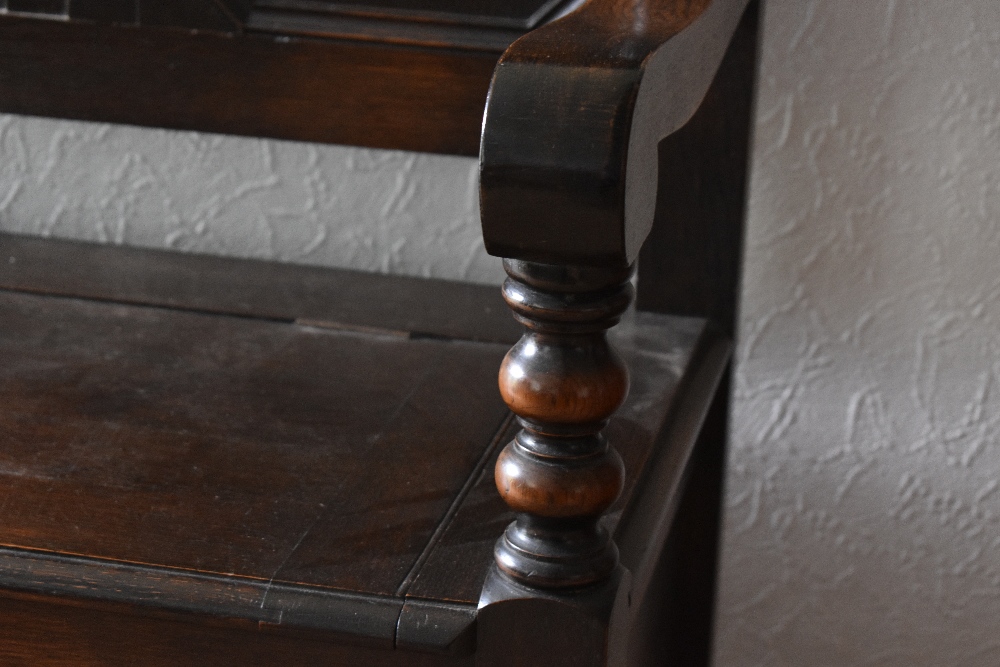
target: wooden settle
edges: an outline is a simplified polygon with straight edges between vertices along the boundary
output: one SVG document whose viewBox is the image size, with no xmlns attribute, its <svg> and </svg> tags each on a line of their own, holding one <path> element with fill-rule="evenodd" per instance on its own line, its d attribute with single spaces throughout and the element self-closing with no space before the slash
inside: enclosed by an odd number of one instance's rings
<svg viewBox="0 0 1000 667">
<path fill-rule="evenodd" d="M 501 290 L 433 281 L 0 235 L 0 354 L 0 426 L 8 443 L 0 456 L 0 664 L 67 664 L 606 665 L 708 665 L 729 361 L 738 277 L 758 4 L 742 0 L 396 0 L 367 4 L 304 0 L 0 0 L 0 112 L 480 156 L 481 218 L 486 249 L 503 260 L 508 277 Z M 637 273 L 639 310 L 631 312 Z"/>
</svg>

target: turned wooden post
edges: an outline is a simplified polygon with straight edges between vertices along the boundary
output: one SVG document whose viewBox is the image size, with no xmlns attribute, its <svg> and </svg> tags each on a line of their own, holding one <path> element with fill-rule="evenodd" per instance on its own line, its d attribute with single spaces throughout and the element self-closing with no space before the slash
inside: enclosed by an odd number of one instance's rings
<svg viewBox="0 0 1000 667">
<path fill-rule="evenodd" d="M 499 373 L 500 394 L 524 427 L 501 453 L 494 472 L 498 491 L 518 516 L 497 543 L 495 553 L 497 568 L 517 581 L 540 588 L 564 588 L 590 585 L 608 576 L 618 563 L 617 549 L 599 519 L 621 493 L 624 471 L 621 459 L 601 433 L 609 417 L 620 407 L 628 392 L 628 368 L 607 341 L 606 330 L 616 324 L 633 299 L 630 268 L 612 269 L 569 267 L 506 259 L 504 265 L 509 277 L 503 287 L 504 299 L 527 331 L 505 357 Z"/>
<path fill-rule="evenodd" d="M 680 129 L 699 108 L 748 0 L 708 0 L 694 3 L 677 0 L 584 0 L 570 13 L 521 37 L 506 51 L 495 69 L 485 112 L 480 153 L 480 210 L 487 252 L 506 259 L 505 300 L 528 330 L 504 360 L 500 375 L 500 392 L 524 428 L 500 455 L 495 474 L 498 489 L 517 517 L 495 545 L 496 567 L 486 581 L 480 599 L 480 643 L 501 646 L 540 630 L 521 611 L 571 609 L 578 619 L 572 658 L 560 652 L 559 664 L 586 664 L 610 647 L 610 604 L 627 604 L 630 573 L 617 564 L 617 550 L 600 519 L 622 490 L 623 463 L 601 432 L 628 392 L 628 372 L 606 340 L 606 330 L 616 323 L 633 298 L 629 276 L 652 226 L 657 197 L 659 141 Z M 595 633 L 603 637 L 596 653 L 581 642 Z M 543 658 L 528 652 L 519 664 L 541 664 Z"/>
</svg>

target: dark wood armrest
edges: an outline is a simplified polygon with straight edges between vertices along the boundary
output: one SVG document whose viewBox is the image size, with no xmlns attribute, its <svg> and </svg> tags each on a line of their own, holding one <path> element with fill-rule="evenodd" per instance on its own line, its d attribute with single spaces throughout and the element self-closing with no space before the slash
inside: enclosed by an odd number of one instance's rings
<svg viewBox="0 0 1000 667">
<path fill-rule="evenodd" d="M 573 13 L 525 35 L 506 51 L 495 70 L 485 113 L 480 155 L 482 228 L 488 252 L 505 258 L 504 298 L 527 331 L 504 359 L 500 372 L 501 395 L 523 428 L 500 454 L 494 475 L 499 493 L 517 516 L 495 545 L 495 566 L 484 586 L 480 602 L 480 642 L 487 656 L 506 648 L 518 663 L 619 664 L 626 641 L 614 633 L 638 614 L 631 599 L 646 588 L 663 543 L 657 532 L 671 519 L 660 517 L 642 539 L 650 542 L 642 558 L 620 558 L 605 513 L 614 506 L 626 477 L 622 459 L 605 437 L 605 428 L 628 394 L 630 370 L 605 337 L 632 302 L 631 272 L 653 223 L 657 200 L 660 140 L 678 131 L 694 116 L 710 88 L 749 2 L 745 0 L 589 0 Z M 520 638 L 539 633 L 537 618 L 551 618 L 569 640 L 562 646 L 541 642 L 552 652 L 541 655 Z"/>
<path fill-rule="evenodd" d="M 657 148 L 659 141 L 689 120 L 705 95 L 747 4 L 744 0 L 591 0 L 575 12 L 522 37 L 507 50 L 496 68 L 488 100 L 481 144 L 481 204 L 483 231 L 488 251 L 497 256 L 556 264 L 628 266 L 634 262 L 651 227 L 656 199 Z"/>
</svg>

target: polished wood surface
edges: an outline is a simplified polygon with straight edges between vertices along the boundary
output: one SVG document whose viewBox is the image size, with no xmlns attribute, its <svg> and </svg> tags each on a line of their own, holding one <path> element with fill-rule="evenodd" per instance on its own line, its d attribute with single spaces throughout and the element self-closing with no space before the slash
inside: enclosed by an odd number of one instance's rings
<svg viewBox="0 0 1000 667">
<path fill-rule="evenodd" d="M 641 664 L 655 656 L 706 662 L 714 544 L 709 534 L 717 529 L 717 461 L 710 461 L 690 495 L 705 504 L 704 510 L 682 503 L 685 517 L 705 518 L 705 528 L 687 529 L 695 553 L 708 564 L 700 568 L 673 560 L 668 573 L 651 568 L 667 535 L 657 527 L 669 524 L 679 504 L 672 503 L 642 538 L 657 555 L 621 567 L 599 515 L 613 503 L 621 477 L 619 461 L 599 433 L 625 387 L 609 349 L 596 343 L 618 310 L 601 307 L 614 302 L 627 269 L 636 261 L 653 224 L 659 181 L 663 195 L 660 215 L 667 227 L 643 261 L 674 263 L 639 276 L 647 296 L 668 281 L 659 305 L 712 318 L 725 331 L 732 333 L 740 252 L 749 111 L 756 9 L 743 0 L 589 0 L 575 12 L 531 32 L 508 48 L 495 69 L 484 119 L 480 156 L 481 216 L 487 251 L 503 258 L 511 276 L 504 288 L 508 303 L 531 332 L 511 350 L 500 369 L 501 394 L 525 428 L 501 454 L 496 474 L 497 487 L 518 516 L 496 545 L 496 565 L 485 582 L 480 601 L 481 639 L 493 664 Z M 624 639 L 619 618 L 643 607 L 662 622 L 686 604 L 691 604 L 690 644 L 663 652 L 650 645 L 655 621 L 637 622 Z M 665 604 L 644 597 L 651 587 L 673 587 L 680 572 L 698 582 L 704 597 L 668 594 Z M 730 56 L 713 91 L 716 100 L 687 136 L 671 137 L 697 112 L 728 50 Z M 535 285 L 528 271 L 510 271 L 512 267 L 542 267 L 564 278 L 559 284 Z M 538 618 L 558 618 L 564 636 L 558 641 Z M 594 282 L 594 274 L 617 272 L 618 281 Z M 714 450 L 725 437 L 709 427 L 716 437 L 702 448 Z M 684 149 L 708 152 L 697 160 L 685 160 Z M 732 111 L 722 108 L 729 94 L 740 97 Z M 719 184 L 703 185 L 699 179 L 719 176 Z M 513 657 L 499 658 L 504 641 Z M 719 205 L 708 196 L 723 191 Z M 730 49 L 736 31 L 743 37 Z M 638 538 L 615 535 L 625 543 Z"/>
<path fill-rule="evenodd" d="M 561 11 L 564 0 L 520 0 L 516 3 L 398 2 L 394 3 L 262 2 L 199 0 L 76 0 L 52 3 L 41 0 L 10 0 L 9 13 L 0 15 L 0 111 L 96 121 L 464 155 L 478 155 L 480 127 L 490 77 L 499 56 L 512 41 Z"/>
<path fill-rule="evenodd" d="M 657 148 L 661 139 L 680 128 L 695 112 L 706 93 L 746 5 L 746 0 L 590 0 L 574 13 L 539 28 L 512 45 L 496 67 L 484 121 L 481 148 L 481 207 L 484 238 L 491 255 L 555 264 L 631 266 L 652 226 L 656 199 Z"/>
<path fill-rule="evenodd" d="M 314 37 L 381 40 L 391 43 L 478 50 L 499 53 L 520 36 L 571 6 L 573 0 L 388 0 L 375 3 L 369 2 L 344 3 L 313 0 L 255 0 L 246 16 L 246 27 L 251 30 L 309 35 Z"/>
<path fill-rule="evenodd" d="M 493 487 L 492 472 L 500 451 L 517 430 L 493 383 L 507 344 L 473 341 L 468 332 L 436 337 L 402 335 L 392 329 L 332 329 L 303 325 L 293 310 L 316 299 L 334 301 L 346 276 L 332 270 L 326 292 L 315 268 L 283 267 L 312 286 L 309 298 L 285 303 L 287 317 L 276 319 L 266 298 L 261 313 L 240 302 L 239 291 L 180 289 L 171 304 L 140 305 L 119 300 L 196 278 L 213 260 L 253 286 L 261 263 L 54 242 L 34 246 L 27 239 L 0 237 L 5 269 L 0 292 L 0 356 L 11 361 L 0 368 L 0 426 L 8 442 L 1 452 L 0 613 L 32 630 L 63 627 L 51 637 L 52 655 L 68 655 L 91 618 L 105 618 L 121 639 L 103 643 L 84 664 L 120 664 L 160 622 L 170 637 L 193 637 L 191 646 L 244 642 L 265 657 L 302 643 L 303 656 L 313 656 L 314 642 L 331 642 L 329 656 L 386 654 L 385 664 L 412 664 L 399 652 L 413 650 L 417 665 L 427 651 L 460 660 L 479 651 L 477 603 L 492 560 L 493 544 L 512 517 Z M 679 385 L 720 372 L 701 360 L 717 343 L 700 320 L 643 315 L 615 335 L 624 359 L 635 370 L 632 395 L 607 427 L 627 466 L 622 493 L 604 525 L 619 535 L 638 518 L 644 484 L 663 457 L 691 451 L 693 436 L 676 437 L 667 451 L 654 446 L 663 429 L 690 411 L 677 400 Z M 30 277 L 58 263 L 75 279 L 54 291 L 50 277 L 33 286 Z M 665 497 L 679 496 L 686 458 L 670 462 Z M 20 655 L 43 650 L 26 639 L 13 643 Z M 415 281 L 429 298 L 440 295 L 438 283 Z M 179 638 L 173 660 L 196 652 Z M 642 563 L 650 557 L 635 548 L 623 556 Z M 97 271 L 92 252 L 111 252 Z M 506 320 L 510 314 L 497 312 L 479 319 Z M 357 282 L 382 277 L 350 274 Z M 108 291 L 111 284 L 142 286 Z M 496 295 L 467 285 L 472 294 Z"/>
<path fill-rule="evenodd" d="M 380 0 L 376 2 L 345 2 L 325 0 L 253 0 L 252 5 L 255 9 L 266 7 L 337 14 L 458 23 L 494 25 L 502 25 L 530 30 L 538 25 L 544 17 L 550 14 L 561 5 L 566 4 L 565 0 Z"/>
<path fill-rule="evenodd" d="M 131 2 L 10 0 L 0 20 L 0 111 L 473 155 L 487 82 L 497 60 L 480 144 L 483 230 L 489 251 L 505 257 L 510 277 L 503 294 L 528 332 L 499 363 L 515 336 L 494 295 L 468 286 L 37 240 L 0 236 L 0 356 L 15 360 L 0 370 L 0 427 L 11 443 L 0 454 L 4 516 L 0 517 L 0 618 L 9 622 L 0 656 L 34 664 L 242 664 L 646 665 L 656 656 L 705 664 L 718 503 L 728 344 L 713 329 L 732 330 L 753 43 L 752 17 L 736 30 L 747 0 L 520 0 L 514 3 L 397 0 L 368 6 L 315 0 L 137 0 Z M 664 257 L 673 267 L 641 275 L 642 305 L 707 316 L 715 321 L 638 314 L 612 334 L 621 355 L 604 338 L 631 299 L 629 273 L 652 223 L 659 177 L 661 229 L 643 263 Z M 687 133 L 678 132 L 708 92 L 708 102 Z M 489 379 L 501 367 L 499 396 Z M 654 284 L 670 283 L 659 302 Z"/>
<path fill-rule="evenodd" d="M 606 331 L 617 323 L 632 301 L 631 271 L 584 269 L 507 260 L 504 265 L 509 276 L 502 291 L 508 304 L 527 332 L 506 355 L 499 371 L 500 394 L 523 428 L 501 453 L 495 468 L 496 489 L 517 517 L 497 543 L 495 554 L 498 570 L 523 584 L 545 588 L 576 588 L 594 584 L 610 576 L 617 566 L 618 552 L 600 518 L 621 493 L 625 473 L 621 458 L 600 432 L 628 395 L 628 367 L 606 339 Z"/>
<path fill-rule="evenodd" d="M 476 154 L 483 106 L 497 54 L 436 49 L 391 47 L 363 41 L 326 41 L 252 34 L 235 37 L 219 33 L 43 20 L 9 15 L 0 17 L 0 111 L 85 120 L 356 145 L 470 155 Z"/>
<path fill-rule="evenodd" d="M 502 355 L 501 346 L 350 333 L 256 320 L 0 292 L 3 368 L 0 372 L 0 422 L 5 438 L 0 465 L 12 473 L 5 486 L 0 533 L 24 549 L 88 554 L 99 558 L 390 595 L 397 592 L 440 519 L 504 421 L 506 412 L 490 382 Z M 415 439 L 421 447 L 404 447 Z"/>
</svg>

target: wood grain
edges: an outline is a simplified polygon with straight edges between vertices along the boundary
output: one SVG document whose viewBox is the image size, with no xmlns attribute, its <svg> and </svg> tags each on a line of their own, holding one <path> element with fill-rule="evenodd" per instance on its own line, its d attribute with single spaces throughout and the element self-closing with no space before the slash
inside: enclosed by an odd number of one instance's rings
<svg viewBox="0 0 1000 667">
<path fill-rule="evenodd" d="M 219 33 L 41 20 L 6 14 L 0 17 L 0 112 L 310 141 L 466 155 L 476 155 L 488 84 L 498 53 L 398 47 L 362 41 L 326 41 L 269 35 L 232 36 Z"/>
<path fill-rule="evenodd" d="M 339 333 L 276 323 L 0 292 L 0 349 L 7 362 L 0 372 L 0 422 L 6 439 L 0 461 L 5 477 L 0 533 L 7 545 L 270 580 L 308 583 L 378 594 L 393 595 L 506 414 L 491 381 L 502 347 Z M 469 383 L 446 403 L 436 400 L 457 378 Z M 419 448 L 399 448 L 415 438 L 424 444 Z M 253 461 L 251 467 L 232 467 L 237 460 Z M 379 458 L 384 447 L 396 454 Z M 406 483 L 419 474 L 420 486 Z"/>
<path fill-rule="evenodd" d="M 490 470 L 512 427 L 492 381 L 505 345 L 318 329 L 252 314 L 227 315 L 226 289 L 211 295 L 218 313 L 55 296 L 29 281 L 39 270 L 17 273 L 19 291 L 0 291 L 0 355 L 13 361 L 0 369 L 0 428 L 8 437 L 0 459 L 5 512 L 0 518 L 0 615 L 52 631 L 49 645 L 17 640 L 4 646 L 13 655 L 50 655 L 108 665 L 145 651 L 136 641 L 159 626 L 179 643 L 162 660 L 216 659 L 215 647 L 244 642 L 262 657 L 297 646 L 309 657 L 316 641 L 326 642 L 333 661 L 366 660 L 362 664 L 409 664 L 430 650 L 459 661 L 475 650 L 476 600 L 492 559 L 491 548 L 510 516 L 492 486 Z M 608 427 L 628 467 L 623 496 L 607 521 L 609 531 L 639 498 L 635 493 L 655 457 L 655 436 L 669 420 L 680 383 L 700 366 L 693 363 L 705 329 L 702 321 L 645 315 L 617 335 L 627 360 L 635 369 L 632 396 Z M 139 251 L 110 248 L 102 290 L 112 285 L 115 265 L 149 293 L 193 274 L 185 256 L 176 264 Z M 92 245 L 51 243 L 49 258 L 75 270 L 81 286 L 95 266 Z M 124 638 L 82 652 L 79 634 L 92 626 L 83 618 L 100 618 Z M 36 263 L 44 257 L 43 247 L 17 246 L 15 266 L 33 252 Z M 374 649 L 407 649 L 385 657 Z M 31 602 L 30 607 L 11 607 L 14 598 Z M 115 252 L 133 259 L 115 263 Z"/>
</svg>

